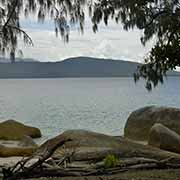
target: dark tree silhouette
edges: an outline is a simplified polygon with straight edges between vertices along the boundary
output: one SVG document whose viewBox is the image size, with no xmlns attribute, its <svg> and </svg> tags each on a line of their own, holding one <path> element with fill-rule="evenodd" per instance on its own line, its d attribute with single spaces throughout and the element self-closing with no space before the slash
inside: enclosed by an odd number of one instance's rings
<svg viewBox="0 0 180 180">
<path fill-rule="evenodd" d="M 163 78 L 166 74 L 168 70 L 175 70 L 176 66 L 180 66 L 180 0 L 114 0 L 110 1 L 106 0 L 99 0 L 94 8 L 92 20 L 94 24 L 93 29 L 96 31 L 101 20 L 104 20 L 105 24 L 108 24 L 108 19 L 113 18 L 117 22 L 121 22 L 126 30 L 137 28 L 143 31 L 141 39 L 142 44 L 145 45 L 147 41 L 153 38 L 155 39 L 155 44 L 152 48 L 149 54 L 145 59 L 145 64 L 138 69 L 134 76 L 136 82 L 140 77 L 146 79 L 146 89 L 150 90 L 159 83 L 163 83 Z"/>
<path fill-rule="evenodd" d="M 56 35 L 60 34 L 64 41 L 69 41 L 69 37 L 70 25 L 74 23 L 79 24 L 80 29 L 83 30 L 84 16 L 84 6 L 87 1 L 83 0 L 0 0 L 0 53 L 9 53 L 11 61 L 15 63 L 15 54 L 18 49 L 18 38 L 22 38 L 26 44 L 33 45 L 33 42 L 31 38 L 21 27 L 20 23 L 20 19 L 22 16 L 22 12 L 27 18 L 31 14 L 37 14 L 38 22 L 43 22 L 47 16 L 51 17 L 54 22 Z"/>
</svg>

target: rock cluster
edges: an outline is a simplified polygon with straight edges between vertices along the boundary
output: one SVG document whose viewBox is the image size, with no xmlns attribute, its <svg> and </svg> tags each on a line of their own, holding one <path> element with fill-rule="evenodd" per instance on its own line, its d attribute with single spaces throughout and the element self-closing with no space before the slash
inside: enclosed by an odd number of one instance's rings
<svg viewBox="0 0 180 180">
<path fill-rule="evenodd" d="M 151 129 L 149 135 L 148 144 L 155 147 L 159 147 L 158 148 L 173 152 L 180 153 L 180 135 L 173 131 L 163 125 L 159 123 L 156 123 Z"/>
<path fill-rule="evenodd" d="M 62 147 L 61 147 L 55 151 L 54 156 L 63 156 L 69 151 L 75 151 L 73 158 L 75 160 L 81 161 L 102 159 L 108 155 L 109 154 L 114 154 L 122 158 L 141 157 L 147 158 L 151 158 L 159 160 L 165 159 L 173 156 L 173 157 L 179 161 L 180 161 L 180 155 L 173 153 L 165 151 L 152 147 L 136 143 L 127 139 L 123 137 L 116 137 L 89 131 L 81 130 L 69 130 L 49 140 L 42 145 L 41 145 L 37 151 L 39 154 L 43 154 L 49 147 L 53 146 L 58 143 L 61 139 L 68 139 L 72 140 L 68 142 Z"/>
<path fill-rule="evenodd" d="M 14 120 L 6 120 L 8 121 L 1 122 L 0 125 L 0 157 L 22 156 L 28 156 L 32 155 L 35 152 L 38 147 L 36 143 L 34 142 L 32 138 L 36 138 L 41 137 L 41 131 L 37 128 L 28 126 Z"/>
<path fill-rule="evenodd" d="M 145 107 L 137 110 L 131 113 L 126 123 L 124 131 L 124 136 L 128 138 L 140 141 L 147 141 L 149 136 L 149 132 L 152 127 L 155 123 L 160 123 L 165 126 L 179 134 L 180 134 L 180 109 L 176 108 L 166 107 L 148 106 L 150 107 Z"/>
<path fill-rule="evenodd" d="M 0 123 L 0 158 L 4 157 L 25 156 L 31 156 L 17 162 L 21 164 L 21 166 L 17 172 L 15 168 L 5 168 L 6 166 L 0 162 L 0 166 L 3 167 L 2 171 L 3 177 L 11 177 L 12 179 L 16 179 L 20 177 L 39 177 L 56 175 L 63 176 L 85 176 L 97 173 L 112 173 L 123 172 L 123 170 L 135 170 L 140 169 L 179 168 L 180 160 L 180 110 L 175 108 L 169 108 L 152 106 L 143 108 L 132 113 L 128 119 L 125 128 L 125 137 L 118 136 L 112 136 L 90 131 L 82 130 L 69 130 L 53 138 L 48 140 L 39 146 L 31 139 L 42 135 L 39 129 L 34 127 L 30 127 L 16 121 L 10 120 Z M 113 155 L 108 159 L 112 162 L 112 157 L 118 162 L 116 168 L 110 167 L 106 170 L 106 162 L 104 161 L 109 155 Z M 146 140 L 149 145 L 144 145 L 137 142 L 137 140 Z M 10 142 L 17 142 L 14 146 Z M 77 162 L 84 162 L 84 164 L 77 164 Z"/>
<path fill-rule="evenodd" d="M 34 143 L 33 138 L 41 137 L 41 133 L 39 129 L 34 127 L 27 126 L 14 120 L 10 120 L 0 123 L 0 140 L 18 140 L 17 146 L 10 147 L 5 145 L 1 142 L 0 149 L 0 156 L 21 156 L 30 155 L 35 152 L 44 152 L 48 147 L 53 146 L 58 143 L 59 140 L 63 138 L 72 140 L 69 142 L 65 143 L 65 146 L 59 148 L 55 151 L 54 156 L 59 156 L 65 154 L 67 150 L 72 150 L 72 149 L 76 151 L 74 158 L 77 160 L 88 159 L 95 159 L 104 157 L 108 154 L 112 153 L 117 154 L 123 157 L 141 157 L 161 159 L 171 157 L 171 156 L 176 157 L 180 160 L 180 155 L 175 153 L 180 153 L 180 109 L 174 108 L 162 107 L 150 106 L 152 107 L 147 107 L 134 111 L 129 117 L 125 126 L 125 137 L 116 137 L 89 131 L 83 130 L 68 130 L 54 138 L 49 140 L 38 148 L 38 144 Z M 133 140 L 143 141 L 147 141 L 149 146 L 139 144 Z"/>
<path fill-rule="evenodd" d="M 157 148 L 172 152 L 179 153 L 180 153 L 180 109 L 176 108 L 169 107 L 165 107 L 149 106 L 150 107 L 145 107 L 137 110 L 131 113 L 126 123 L 124 131 L 124 134 L 126 138 L 138 141 L 145 141 L 147 142 L 149 146 L 153 146 Z"/>
</svg>

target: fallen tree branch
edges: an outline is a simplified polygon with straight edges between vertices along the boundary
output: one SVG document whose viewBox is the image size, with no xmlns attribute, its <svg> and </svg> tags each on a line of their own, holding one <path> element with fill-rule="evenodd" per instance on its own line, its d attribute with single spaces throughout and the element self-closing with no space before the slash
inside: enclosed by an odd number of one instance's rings
<svg viewBox="0 0 180 180">
<path fill-rule="evenodd" d="M 133 157 L 131 161 L 128 157 L 128 159 L 121 161 L 124 162 L 123 166 L 119 165 L 118 167 L 111 168 L 107 168 L 107 169 L 103 167 L 97 169 L 95 168 L 78 168 L 70 167 L 66 169 L 63 169 L 59 167 L 55 167 L 52 165 L 50 166 L 49 164 L 45 163 L 41 164 L 46 168 L 41 168 L 41 167 L 34 169 L 31 171 L 24 171 L 20 172 L 17 174 L 15 174 L 19 176 L 13 176 L 7 179 L 9 180 L 16 179 L 20 177 L 29 178 L 49 177 L 56 177 L 75 176 L 73 177 L 81 176 L 85 176 L 83 177 L 89 176 L 96 175 L 94 176 L 106 175 L 110 175 L 120 173 L 127 171 L 136 170 L 141 170 L 160 169 L 167 169 L 174 168 L 172 169 L 180 168 L 180 164 L 177 164 L 169 163 L 170 159 L 166 159 L 161 161 L 154 160 L 152 159 L 136 158 L 136 160 L 132 166 L 132 162 L 134 158 Z M 124 165 L 125 163 L 126 161 L 126 165 Z"/>
<path fill-rule="evenodd" d="M 15 165 L 16 167 L 14 168 L 13 166 L 12 170 L 16 170 L 14 171 L 16 172 L 10 171 L 9 174 L 9 178 L 7 174 L 5 176 L 4 174 L 4 179 L 11 180 L 15 180 L 19 178 L 25 177 L 29 177 L 29 176 L 33 171 L 34 169 L 38 169 L 40 167 L 41 171 L 42 169 L 42 165 L 54 152 L 57 148 L 65 144 L 67 142 L 72 140 L 68 139 L 67 138 L 62 136 L 59 140 L 55 142 L 54 140 L 52 144 L 52 140 L 48 140 L 44 145 L 43 147 L 47 147 L 43 150 L 46 150 L 42 153 L 44 154 L 38 152 L 34 155 L 31 157 L 26 159 L 21 162 L 19 162 L 20 166 L 20 167 L 17 172 L 17 170 L 14 169 L 16 169 L 17 165 Z M 37 161 L 28 167 L 25 167 L 26 164 L 35 157 L 38 157 Z"/>
</svg>

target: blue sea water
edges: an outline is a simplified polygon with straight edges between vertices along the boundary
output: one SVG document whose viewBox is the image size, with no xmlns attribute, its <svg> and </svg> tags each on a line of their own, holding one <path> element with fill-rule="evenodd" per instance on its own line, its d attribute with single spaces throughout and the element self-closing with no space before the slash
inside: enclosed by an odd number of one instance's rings
<svg viewBox="0 0 180 180">
<path fill-rule="evenodd" d="M 35 126 L 41 129 L 43 136 L 43 140 L 59 134 L 68 129 L 85 129 L 99 132 L 114 135 L 122 135 L 125 123 L 131 112 L 141 107 L 152 105 L 159 105 L 176 107 L 180 107 L 180 77 L 169 77 L 167 81 L 162 85 L 159 86 L 150 93 L 144 88 L 144 82 L 140 81 L 139 83 L 135 84 L 132 78 L 69 78 L 47 79 L 0 79 L 0 121 L 10 119 L 14 119 L 30 125 Z"/>
</svg>

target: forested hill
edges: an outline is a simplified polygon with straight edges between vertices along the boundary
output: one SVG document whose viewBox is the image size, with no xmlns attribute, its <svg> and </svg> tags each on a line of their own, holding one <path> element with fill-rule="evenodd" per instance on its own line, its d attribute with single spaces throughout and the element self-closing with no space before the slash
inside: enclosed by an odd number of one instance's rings
<svg viewBox="0 0 180 180">
<path fill-rule="evenodd" d="M 9 63 L 0 63 L 0 78 L 45 78 L 72 77 L 128 77 L 132 76 L 136 69 L 138 65 L 141 65 L 139 63 L 117 60 L 105 59 L 101 59 L 85 57 L 76 57 L 78 58 L 73 58 L 67 59 L 63 61 L 57 62 L 36 62 L 38 61 L 30 62 L 17 62 L 13 64 Z M 172 73 L 177 76 L 177 73 Z"/>
</svg>

